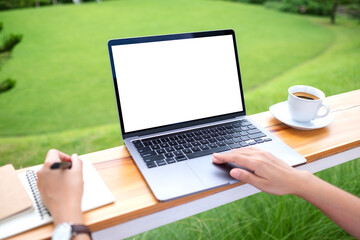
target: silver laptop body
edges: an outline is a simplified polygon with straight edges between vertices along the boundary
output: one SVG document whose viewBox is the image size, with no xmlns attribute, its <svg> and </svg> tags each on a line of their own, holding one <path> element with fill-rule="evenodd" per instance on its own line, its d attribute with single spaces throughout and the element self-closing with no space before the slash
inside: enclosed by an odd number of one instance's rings
<svg viewBox="0 0 360 240">
<path fill-rule="evenodd" d="M 230 165 L 213 165 L 212 160 L 212 152 L 225 152 L 235 148 L 252 146 L 266 150 L 293 166 L 306 163 L 304 158 L 268 131 L 246 116 L 244 99 L 234 31 L 230 30 L 213 31 L 120 39 L 113 39 L 108 42 L 108 48 L 122 135 L 125 144 L 147 183 L 158 200 L 165 201 L 237 182 L 229 175 Z"/>
</svg>

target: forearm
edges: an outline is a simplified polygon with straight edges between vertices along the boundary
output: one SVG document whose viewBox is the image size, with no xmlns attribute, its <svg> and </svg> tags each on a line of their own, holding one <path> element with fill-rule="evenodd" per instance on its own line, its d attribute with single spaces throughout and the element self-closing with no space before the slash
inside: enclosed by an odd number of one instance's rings
<svg viewBox="0 0 360 240">
<path fill-rule="evenodd" d="M 360 240 L 360 200 L 359 198 L 332 185 L 309 173 L 303 173 L 303 178 L 297 191 L 295 194 L 314 205 L 330 218 L 333 221 L 350 234 Z"/>
</svg>

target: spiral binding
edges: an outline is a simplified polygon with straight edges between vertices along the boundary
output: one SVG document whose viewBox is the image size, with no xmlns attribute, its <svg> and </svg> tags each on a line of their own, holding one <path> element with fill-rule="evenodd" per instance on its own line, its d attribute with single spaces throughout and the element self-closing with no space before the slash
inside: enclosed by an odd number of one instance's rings
<svg viewBox="0 0 360 240">
<path fill-rule="evenodd" d="M 32 193 L 33 194 L 37 209 L 42 219 L 46 216 L 50 216 L 50 214 L 46 207 L 44 205 L 41 199 L 39 191 L 37 187 L 37 177 L 34 171 L 33 170 L 29 170 L 26 172 L 26 176 L 30 186 Z"/>
</svg>

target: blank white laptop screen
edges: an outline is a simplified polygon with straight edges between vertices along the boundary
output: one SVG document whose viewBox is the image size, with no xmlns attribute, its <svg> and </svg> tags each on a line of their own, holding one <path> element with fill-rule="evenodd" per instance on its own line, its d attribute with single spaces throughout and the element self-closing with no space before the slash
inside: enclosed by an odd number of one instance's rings
<svg viewBox="0 0 360 240">
<path fill-rule="evenodd" d="M 242 111 L 243 110 L 233 40 L 231 35 L 185 39 L 112 46 L 113 59 L 117 81 L 125 133 L 187 121 L 194 120 Z"/>
</svg>

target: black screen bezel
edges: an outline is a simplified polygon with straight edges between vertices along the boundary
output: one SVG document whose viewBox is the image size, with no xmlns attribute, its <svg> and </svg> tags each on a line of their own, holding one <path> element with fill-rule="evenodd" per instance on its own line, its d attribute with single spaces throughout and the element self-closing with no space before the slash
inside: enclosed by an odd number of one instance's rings
<svg viewBox="0 0 360 240">
<path fill-rule="evenodd" d="M 221 30 L 201 32 L 185 33 L 178 34 L 164 35 L 141 37 L 118 39 L 113 39 L 108 41 L 108 48 L 110 61 L 111 71 L 112 72 L 114 88 L 117 105 L 121 131 L 123 139 L 129 137 L 145 135 L 176 129 L 192 126 L 198 124 L 203 124 L 247 115 L 246 114 L 243 91 L 240 71 L 240 67 L 238 57 L 235 35 L 234 31 L 231 28 L 226 30 Z M 232 35 L 233 41 L 236 60 L 237 70 L 243 111 L 236 112 L 217 116 L 182 122 L 156 127 L 134 131 L 129 132 L 125 132 L 124 122 L 123 121 L 120 100 L 117 81 L 113 59 L 112 46 L 121 45 L 155 42 L 174 40 L 187 39 L 203 37 L 219 36 L 223 36 L 225 35 Z"/>
</svg>

